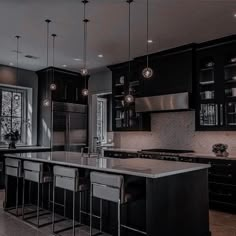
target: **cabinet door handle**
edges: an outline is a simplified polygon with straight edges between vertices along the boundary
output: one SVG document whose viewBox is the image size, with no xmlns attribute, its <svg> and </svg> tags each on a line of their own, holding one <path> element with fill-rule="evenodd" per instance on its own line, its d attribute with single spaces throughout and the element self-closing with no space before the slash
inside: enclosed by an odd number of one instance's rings
<svg viewBox="0 0 236 236">
<path fill-rule="evenodd" d="M 233 195 L 230 193 L 226 193 L 228 194 L 221 193 L 210 191 L 208 192 L 211 194 L 222 196 L 230 197 Z"/>
<path fill-rule="evenodd" d="M 211 175 L 217 177 L 230 178 L 232 178 L 232 174 L 225 175 L 215 174 L 211 172 L 208 172 L 210 176 Z"/>
<path fill-rule="evenodd" d="M 211 163 L 212 166 L 219 167 L 230 167 L 233 165 L 229 163 L 230 164 L 219 164 Z"/>
<path fill-rule="evenodd" d="M 223 104 L 220 104 L 220 125 L 223 126 Z"/>
</svg>

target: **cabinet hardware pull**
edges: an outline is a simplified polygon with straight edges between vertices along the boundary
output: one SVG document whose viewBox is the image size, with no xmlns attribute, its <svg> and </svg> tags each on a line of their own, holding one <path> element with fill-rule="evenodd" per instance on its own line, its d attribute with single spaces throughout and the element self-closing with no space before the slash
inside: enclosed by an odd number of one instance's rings
<svg viewBox="0 0 236 236">
<path fill-rule="evenodd" d="M 210 165 L 217 167 L 229 167 L 233 165 L 231 164 L 217 164 L 213 163 Z"/>
<path fill-rule="evenodd" d="M 224 175 L 214 174 L 211 172 L 209 172 L 209 176 L 210 175 L 218 177 L 231 178 L 232 178 L 232 174 Z"/>
<path fill-rule="evenodd" d="M 222 193 L 212 192 L 214 191 L 210 191 L 208 192 L 215 195 L 224 196 L 230 197 L 233 195 L 230 193 L 226 194 Z"/>
<path fill-rule="evenodd" d="M 223 126 L 223 104 L 220 104 L 220 125 Z"/>
</svg>

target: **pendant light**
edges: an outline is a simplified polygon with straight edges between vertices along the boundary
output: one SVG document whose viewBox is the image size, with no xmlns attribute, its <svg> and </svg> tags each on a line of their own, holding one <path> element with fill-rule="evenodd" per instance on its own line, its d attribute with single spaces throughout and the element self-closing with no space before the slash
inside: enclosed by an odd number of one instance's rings
<svg viewBox="0 0 236 236">
<path fill-rule="evenodd" d="M 52 83 L 50 85 L 50 89 L 51 91 L 55 91 L 56 89 L 55 79 L 54 74 L 54 72 L 55 68 L 54 70 L 55 66 L 55 39 L 57 35 L 55 34 L 50 35 L 52 36 L 53 40 L 53 70 L 52 79 Z"/>
<path fill-rule="evenodd" d="M 149 0 L 145 0 L 147 1 L 147 32 L 146 47 L 147 61 L 146 68 L 143 69 L 142 74 L 145 79 L 150 79 L 153 75 L 153 71 L 151 67 L 149 67 Z"/>
<path fill-rule="evenodd" d="M 88 74 L 89 73 L 87 67 L 87 25 L 89 21 L 86 17 L 86 5 L 88 2 L 87 0 L 83 0 L 82 2 L 84 5 L 84 15 L 83 19 L 84 27 L 84 32 L 83 49 L 83 67 L 80 71 L 81 75 L 84 77 L 85 81 L 85 85 L 83 90 L 82 91 L 82 95 L 84 96 L 88 96 L 87 81 L 87 77 L 86 77 Z"/>
<path fill-rule="evenodd" d="M 16 82 L 20 81 L 19 80 L 19 41 L 21 37 L 22 36 L 17 36 L 19 35 L 15 36 L 17 42 L 16 55 L 17 62 L 16 71 Z M 14 100 L 18 101 L 20 98 L 20 97 L 17 93 L 17 89 L 16 89 L 14 97 Z"/>
<path fill-rule="evenodd" d="M 128 83 L 129 83 L 131 75 L 131 39 L 130 34 L 131 34 L 130 30 L 131 26 L 131 2 L 132 4 L 133 0 L 127 0 L 127 2 L 129 5 L 129 34 L 128 39 L 129 37 L 128 42 L 129 40 L 128 44 L 128 48 L 129 56 L 128 54 L 129 59 L 129 63 L 128 76 Z M 125 97 L 125 102 L 129 104 L 134 102 L 134 98 L 132 94 L 130 94 L 130 86 L 128 89 L 128 93 Z"/>
<path fill-rule="evenodd" d="M 47 60 L 46 58 L 47 62 L 47 66 L 46 69 L 47 67 L 46 76 L 46 84 L 48 84 L 48 73 L 49 57 L 49 25 L 51 22 L 51 20 L 47 19 L 45 21 L 47 25 Z M 43 101 L 43 106 L 47 107 L 50 106 L 50 102 L 48 94 L 48 89 L 46 89 L 46 96 L 44 100 Z"/>
</svg>

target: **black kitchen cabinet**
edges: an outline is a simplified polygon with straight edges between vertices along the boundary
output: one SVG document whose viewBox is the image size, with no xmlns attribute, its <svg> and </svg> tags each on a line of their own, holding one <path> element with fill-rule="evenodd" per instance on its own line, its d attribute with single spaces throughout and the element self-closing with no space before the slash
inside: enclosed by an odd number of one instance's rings
<svg viewBox="0 0 236 236">
<path fill-rule="evenodd" d="M 136 152 L 121 151 L 117 150 L 112 150 L 106 149 L 108 150 L 104 150 L 104 157 L 118 158 L 122 159 L 131 158 L 138 158 L 138 153 Z"/>
<path fill-rule="evenodd" d="M 135 110 L 135 99 L 133 103 L 125 103 L 125 97 L 128 93 L 134 96 L 134 98 L 139 96 L 139 87 L 140 85 L 136 75 L 135 67 L 133 61 L 131 64 L 131 69 L 132 73 L 129 73 L 129 63 L 124 63 L 116 65 L 110 66 L 108 67 L 112 72 L 112 127 L 113 131 L 150 131 L 150 114 L 137 113 Z"/>
<path fill-rule="evenodd" d="M 83 104 L 87 104 L 87 97 L 82 96 L 82 89 L 84 89 L 85 81 L 84 77 L 83 77 L 78 73 L 60 69 L 56 68 L 50 67 L 37 72 L 37 73 L 39 77 L 39 96 L 43 99 L 46 95 L 47 92 L 49 98 L 50 95 L 52 99 L 52 101 L 61 102 L 65 102 Z M 52 82 L 54 77 L 54 82 L 56 85 L 56 90 L 54 91 L 50 91 L 49 87 Z"/>
<path fill-rule="evenodd" d="M 198 158 L 198 162 L 201 163 L 206 163 L 211 164 L 211 168 L 210 168 L 208 173 L 209 185 L 209 201 L 210 208 L 220 210 L 236 213 L 236 161 L 234 160 L 222 160 L 216 159 Z"/>
<path fill-rule="evenodd" d="M 196 130 L 203 131 L 227 131 L 236 130 L 236 36 L 232 36 L 222 39 L 216 40 L 206 43 L 201 44 L 198 46 L 196 63 L 197 69 L 197 85 L 196 83 L 197 91 L 196 122 Z"/>
<path fill-rule="evenodd" d="M 149 55 L 149 66 L 153 69 L 154 73 L 151 79 L 145 79 L 142 74 L 142 70 L 146 67 L 146 57 L 141 57 L 135 59 L 137 66 L 138 71 L 137 76 L 141 84 L 139 93 L 141 97 L 146 97 L 166 94 L 170 94 L 184 92 L 188 92 L 192 93 L 192 82 L 194 79 L 195 72 L 194 69 L 195 44 L 192 44 L 168 50 L 153 54 Z"/>
</svg>

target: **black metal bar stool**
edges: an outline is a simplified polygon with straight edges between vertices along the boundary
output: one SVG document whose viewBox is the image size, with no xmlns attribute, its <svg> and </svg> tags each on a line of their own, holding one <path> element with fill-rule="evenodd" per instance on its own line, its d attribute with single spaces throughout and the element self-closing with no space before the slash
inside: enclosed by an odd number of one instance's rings
<svg viewBox="0 0 236 236">
<path fill-rule="evenodd" d="M 38 227 L 41 227 L 52 223 L 51 222 L 45 223 L 41 225 L 39 223 L 39 217 L 44 215 L 51 214 L 49 211 L 43 212 L 45 213 L 40 214 L 40 211 L 43 210 L 43 197 L 42 200 L 42 208 L 40 208 L 40 197 L 41 193 L 42 193 L 42 196 L 43 196 L 43 189 L 44 184 L 49 184 L 49 191 L 48 202 L 50 205 L 50 183 L 52 182 L 52 178 L 50 172 L 48 171 L 44 171 L 43 166 L 44 168 L 43 163 L 34 162 L 28 161 L 24 161 L 23 166 L 24 171 L 23 172 L 23 189 L 22 210 L 22 219 Z M 36 217 L 35 215 L 25 218 L 25 183 L 27 181 L 30 183 L 30 187 L 32 182 L 37 184 L 37 198 L 36 213 Z M 34 218 L 37 217 L 37 222 L 36 224 L 28 220 Z M 36 211 L 30 211 L 32 212 L 27 212 L 27 214 L 33 213 Z M 41 191 L 41 186 L 42 188 L 42 192 Z M 29 191 L 29 195 L 30 197 L 30 193 Z"/>
<path fill-rule="evenodd" d="M 20 216 L 22 214 L 19 214 L 19 182 L 21 178 L 22 180 L 22 169 L 21 160 L 10 158 L 6 158 L 5 161 L 5 206 L 7 206 L 8 196 L 8 176 L 11 176 L 16 178 L 16 202 L 14 207 L 5 208 L 6 211 L 16 216 Z M 16 213 L 13 212 L 14 209 L 16 209 Z"/>
<path fill-rule="evenodd" d="M 120 175 L 116 175 L 103 173 L 99 172 L 91 172 L 90 177 L 91 184 L 90 191 L 90 236 L 92 236 L 92 215 L 93 205 L 92 203 L 93 197 L 117 203 L 118 217 L 117 215 L 118 221 L 118 236 L 122 235 L 121 234 L 121 227 L 134 231 L 141 234 L 146 235 L 146 232 L 142 231 L 143 230 L 136 229 L 126 225 L 121 224 L 121 206 L 124 204 L 137 200 L 141 194 L 139 194 L 140 190 L 141 189 L 137 189 L 133 188 L 126 192 L 126 190 L 124 184 L 124 177 Z M 99 234 L 102 233 L 101 223 L 100 226 L 100 230 Z"/>
<path fill-rule="evenodd" d="M 75 228 L 81 226 L 81 215 L 82 213 L 86 214 L 90 214 L 84 211 L 83 212 L 81 208 L 82 206 L 82 193 L 89 190 L 89 179 L 84 178 L 79 176 L 79 172 L 78 169 L 59 166 L 54 166 L 53 171 L 54 175 L 53 188 L 53 209 L 52 230 L 54 234 L 55 234 L 72 229 L 73 231 L 73 236 L 75 236 Z M 72 221 L 72 226 L 62 229 L 55 231 L 55 205 L 63 206 L 62 205 L 55 202 L 55 192 L 56 188 L 59 188 L 64 189 L 64 216 L 65 220 L 67 220 L 66 215 L 66 192 L 67 190 L 72 192 L 73 193 L 72 208 L 73 206 Z M 75 207 L 76 193 L 79 192 L 80 196 L 80 200 L 79 219 L 79 224 L 75 225 Z"/>
</svg>

